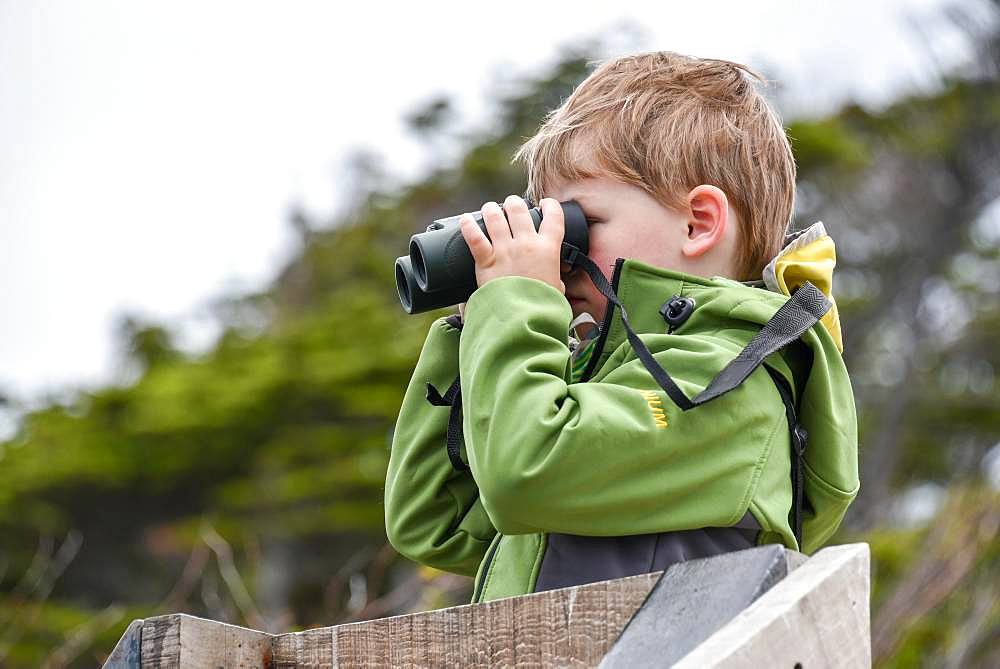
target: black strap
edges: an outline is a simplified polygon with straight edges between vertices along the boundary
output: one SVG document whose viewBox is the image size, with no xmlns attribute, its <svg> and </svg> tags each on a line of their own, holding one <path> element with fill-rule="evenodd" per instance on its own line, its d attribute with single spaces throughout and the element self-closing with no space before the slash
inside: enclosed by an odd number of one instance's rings
<svg viewBox="0 0 1000 669">
<path fill-rule="evenodd" d="M 731 390 L 741 383 L 769 356 L 795 341 L 822 318 L 831 306 L 824 294 L 811 283 L 805 282 L 773 315 L 747 345 L 712 381 L 692 402 L 696 405 L 702 404 Z"/>
<path fill-rule="evenodd" d="M 429 403 L 435 406 L 452 406 L 455 397 L 460 391 L 460 376 L 456 378 L 447 390 L 443 396 L 439 392 L 430 382 L 426 383 L 426 398 Z"/>
<path fill-rule="evenodd" d="M 739 386 L 767 357 L 797 339 L 823 316 L 831 306 L 825 295 L 809 282 L 798 288 L 792 296 L 772 317 L 740 353 L 693 399 L 689 399 L 661 366 L 657 363 L 648 349 L 631 327 L 625 309 L 601 271 L 591 259 L 570 245 L 564 243 L 563 252 L 569 263 L 582 266 L 598 290 L 619 309 L 631 346 L 648 371 L 676 405 L 685 411 L 717 398 Z"/>
<path fill-rule="evenodd" d="M 631 345 L 636 354 L 650 373 L 675 404 L 685 411 L 694 406 L 675 383 L 669 375 L 653 358 L 651 353 L 631 327 L 625 309 L 604 275 L 593 261 L 587 256 L 571 245 L 563 243 L 563 251 L 567 262 L 574 266 L 581 265 L 590 277 L 592 282 L 604 296 L 619 308 L 628 336 Z"/>
<path fill-rule="evenodd" d="M 808 438 L 808 434 L 804 427 L 798 421 L 796 408 L 788 382 L 781 374 L 770 367 L 765 365 L 767 371 L 776 385 L 785 407 L 786 417 L 790 432 L 792 453 L 791 472 L 793 495 L 793 501 L 791 511 L 791 525 L 799 550 L 802 551 L 802 521 L 803 489 L 804 484 L 803 475 L 803 462 Z"/>
<path fill-rule="evenodd" d="M 625 309 L 605 277 L 593 260 L 564 242 L 562 252 L 567 261 L 574 265 L 581 265 L 597 288 L 618 308 L 630 342 L 635 353 L 660 386 L 678 407 L 685 411 L 717 398 L 739 386 L 769 356 L 795 341 L 822 318 L 832 305 L 822 292 L 809 282 L 798 288 L 786 303 L 782 305 L 748 344 L 694 399 L 689 399 L 673 381 L 667 372 L 657 363 L 648 349 L 631 327 Z M 808 434 L 798 420 L 792 393 L 786 381 L 781 375 L 765 365 L 779 391 L 784 405 L 791 438 L 792 458 L 791 472 L 793 492 L 791 525 L 800 551 L 802 547 L 803 465 Z"/>
<path fill-rule="evenodd" d="M 446 444 L 448 457 L 455 469 L 459 471 L 470 471 L 468 466 L 461 458 L 460 449 L 463 438 L 462 431 L 462 410 L 460 376 L 456 378 L 443 396 L 439 392 L 431 383 L 426 383 L 426 397 L 429 403 L 435 406 L 451 406 L 449 417 Z"/>
</svg>

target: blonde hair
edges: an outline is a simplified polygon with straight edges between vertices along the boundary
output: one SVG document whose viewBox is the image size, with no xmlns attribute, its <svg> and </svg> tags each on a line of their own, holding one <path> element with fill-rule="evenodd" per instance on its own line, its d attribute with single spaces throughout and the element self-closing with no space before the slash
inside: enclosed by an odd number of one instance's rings
<svg viewBox="0 0 1000 669">
<path fill-rule="evenodd" d="M 528 176 L 527 196 L 537 202 L 556 179 L 573 180 L 606 175 L 643 189 L 664 206 L 679 211 L 686 209 L 686 195 L 699 184 L 713 184 L 725 192 L 742 225 L 738 232 L 736 267 L 740 279 L 759 279 L 763 267 L 780 250 L 793 209 L 796 169 L 791 148 L 780 119 L 754 85 L 750 77 L 766 83 L 762 76 L 742 64 L 723 60 L 703 59 L 662 51 L 617 58 L 600 64 L 572 93 L 564 103 L 547 115 L 538 132 L 520 147 L 512 161 L 525 160 Z M 589 158 L 600 171 L 594 172 L 585 165 Z"/>
</svg>

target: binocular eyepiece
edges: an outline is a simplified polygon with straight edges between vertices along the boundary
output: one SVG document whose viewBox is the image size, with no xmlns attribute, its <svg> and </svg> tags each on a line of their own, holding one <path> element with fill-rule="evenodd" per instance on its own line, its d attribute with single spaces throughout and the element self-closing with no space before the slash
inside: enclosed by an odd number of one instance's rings
<svg viewBox="0 0 1000 669">
<path fill-rule="evenodd" d="M 395 260 L 396 285 L 401 304 L 407 313 L 414 314 L 465 302 L 478 287 L 475 274 L 475 262 L 463 235 L 456 216 L 434 220 L 424 232 L 412 236 L 409 245 L 409 254 Z M 577 254 L 587 255 L 589 251 L 589 239 L 586 217 L 579 204 L 572 200 L 560 203 L 564 214 L 565 230 L 560 260 L 573 265 Z M 540 207 L 533 207 L 528 211 L 537 231 L 542 220 Z M 490 238 L 480 211 L 472 214 L 476 224 Z"/>
</svg>

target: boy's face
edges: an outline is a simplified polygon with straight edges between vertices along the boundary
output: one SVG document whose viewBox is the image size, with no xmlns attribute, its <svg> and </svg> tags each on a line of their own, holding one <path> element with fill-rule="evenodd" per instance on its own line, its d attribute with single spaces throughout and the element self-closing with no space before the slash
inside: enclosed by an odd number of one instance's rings
<svg viewBox="0 0 1000 669">
<path fill-rule="evenodd" d="M 620 257 L 634 259 L 663 268 L 681 270 L 685 265 L 680 245 L 687 239 L 687 217 L 662 205 L 640 188 L 605 177 L 596 177 L 573 181 L 558 181 L 543 195 L 560 201 L 575 200 L 580 204 L 588 220 L 589 234 L 589 256 L 598 266 L 610 282 L 616 259 Z M 607 300 L 594 285 L 582 268 L 576 268 L 572 273 L 563 273 L 566 292 L 574 317 L 588 311 L 599 324 L 605 316 Z"/>
</svg>

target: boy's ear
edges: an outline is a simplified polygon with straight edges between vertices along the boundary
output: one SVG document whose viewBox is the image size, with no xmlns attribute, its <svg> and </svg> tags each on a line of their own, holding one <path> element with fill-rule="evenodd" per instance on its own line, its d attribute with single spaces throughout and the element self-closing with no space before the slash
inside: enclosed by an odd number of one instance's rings
<svg viewBox="0 0 1000 669">
<path fill-rule="evenodd" d="M 722 190 L 715 186 L 703 184 L 692 189 L 687 197 L 688 208 L 687 237 L 681 249 L 684 256 L 691 258 L 700 256 L 712 249 L 723 239 L 728 225 L 728 198 Z"/>
</svg>

